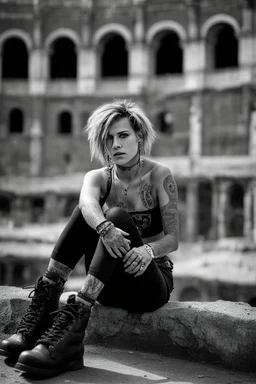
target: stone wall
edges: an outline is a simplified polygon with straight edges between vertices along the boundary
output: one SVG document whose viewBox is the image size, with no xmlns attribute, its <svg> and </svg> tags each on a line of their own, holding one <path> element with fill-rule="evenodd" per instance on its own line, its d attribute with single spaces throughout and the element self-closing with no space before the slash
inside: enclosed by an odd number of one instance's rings
<svg viewBox="0 0 256 384">
<path fill-rule="evenodd" d="M 153 351 L 169 355 L 206 362 L 217 363 L 240 370 L 248 370 L 252 371 L 256 369 L 256 308 L 252 308 L 248 304 L 223 301 L 210 302 L 170 302 L 158 310 L 151 313 L 137 314 L 131 314 L 124 310 L 102 306 L 98 303 L 94 307 L 85 338 L 85 343 L 94 343 L 143 350 Z M 28 292 L 19 288 L 1 286 L 0 291 L 0 338 L 2 339 L 14 331 L 17 323 L 25 311 L 29 303 Z M 65 301 L 69 293 L 64 293 L 61 299 Z"/>
</svg>

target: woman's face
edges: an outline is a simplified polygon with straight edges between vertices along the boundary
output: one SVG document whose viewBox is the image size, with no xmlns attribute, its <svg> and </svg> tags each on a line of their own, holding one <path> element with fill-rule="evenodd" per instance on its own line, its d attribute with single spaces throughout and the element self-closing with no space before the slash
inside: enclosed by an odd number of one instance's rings
<svg viewBox="0 0 256 384">
<path fill-rule="evenodd" d="M 128 118 L 124 117 L 113 124 L 110 128 L 107 136 L 106 145 L 110 156 L 114 163 L 121 165 L 125 165 L 129 163 L 138 153 L 138 139 L 133 128 L 130 125 Z"/>
</svg>

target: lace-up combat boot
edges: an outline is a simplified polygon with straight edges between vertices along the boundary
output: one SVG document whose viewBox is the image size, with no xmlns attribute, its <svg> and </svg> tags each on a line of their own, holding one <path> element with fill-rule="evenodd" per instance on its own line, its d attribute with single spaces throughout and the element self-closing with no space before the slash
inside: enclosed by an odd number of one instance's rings
<svg viewBox="0 0 256 384">
<path fill-rule="evenodd" d="M 34 286 L 35 288 L 30 292 L 29 297 L 32 298 L 31 302 L 27 311 L 21 320 L 17 328 L 16 333 L 11 336 L 7 339 L 0 342 L 0 355 L 8 357 L 12 359 L 17 360 L 20 353 L 25 350 L 32 349 L 39 338 L 51 325 L 53 321 L 53 317 L 49 314 L 58 309 L 60 296 L 63 291 L 63 282 L 59 282 L 55 284 L 49 284 L 48 282 L 44 282 L 42 277 L 39 277 Z"/>
<path fill-rule="evenodd" d="M 52 327 L 38 340 L 35 347 L 30 351 L 25 351 L 21 353 L 15 367 L 25 373 L 34 375 L 38 377 L 51 377 L 68 370 L 77 370 L 83 368 L 83 364 L 84 346 L 83 342 L 85 331 L 90 316 L 91 308 L 75 301 L 75 295 L 70 295 L 65 305 L 57 311 Z"/>
</svg>

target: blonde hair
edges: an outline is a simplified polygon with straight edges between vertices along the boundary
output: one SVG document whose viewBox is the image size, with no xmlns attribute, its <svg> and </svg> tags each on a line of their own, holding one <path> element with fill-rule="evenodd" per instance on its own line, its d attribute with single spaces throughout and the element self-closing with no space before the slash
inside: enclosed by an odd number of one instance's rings
<svg viewBox="0 0 256 384">
<path fill-rule="evenodd" d="M 108 132 L 112 124 L 122 118 L 128 117 L 131 126 L 137 134 L 138 131 L 141 135 L 143 143 L 143 153 L 146 155 L 150 155 L 152 146 L 156 138 L 156 134 L 153 125 L 143 111 L 132 101 L 125 99 L 120 100 L 115 100 L 109 103 L 105 103 L 94 110 L 89 118 L 85 127 L 85 131 L 88 135 L 91 154 L 91 160 L 95 159 L 99 160 L 102 164 L 106 164 L 105 153 L 105 145 Z"/>
</svg>

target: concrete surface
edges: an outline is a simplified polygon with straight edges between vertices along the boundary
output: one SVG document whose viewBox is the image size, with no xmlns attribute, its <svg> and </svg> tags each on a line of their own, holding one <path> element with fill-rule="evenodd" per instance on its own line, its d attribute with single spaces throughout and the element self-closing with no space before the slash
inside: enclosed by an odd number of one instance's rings
<svg viewBox="0 0 256 384">
<path fill-rule="evenodd" d="M 78 384 L 82 383 L 91 384 L 106 384 L 110 383 L 115 384 L 147 384 L 151 383 L 166 384 L 255 384 L 256 380 L 256 374 L 250 373 L 243 373 L 232 370 L 227 370 L 217 365 L 211 365 L 177 359 L 158 354 L 141 352 L 130 350 L 124 350 L 95 346 L 85 346 L 84 365 L 86 366 L 81 370 L 73 372 L 66 372 L 53 378 L 41 380 L 28 377 L 12 367 L 4 358 L 0 358 L 0 384 L 18 384 L 33 383 L 58 384 L 67 383 Z"/>
<path fill-rule="evenodd" d="M 93 310 L 85 336 L 86 345 L 99 345 L 114 348 L 124 348 L 136 351 L 156 352 L 170 356 L 196 360 L 202 362 L 220 363 L 231 368 L 250 371 L 256 370 L 256 309 L 244 303 L 236 303 L 221 301 L 215 302 L 170 302 L 158 310 L 151 313 L 133 314 L 121 309 L 105 307 L 97 303 Z M 17 287 L 0 287 L 0 335 L 1 339 L 14 332 L 17 323 L 25 311 L 29 303 L 28 292 Z M 67 296 L 70 292 L 62 294 L 62 300 L 66 300 Z"/>
</svg>

